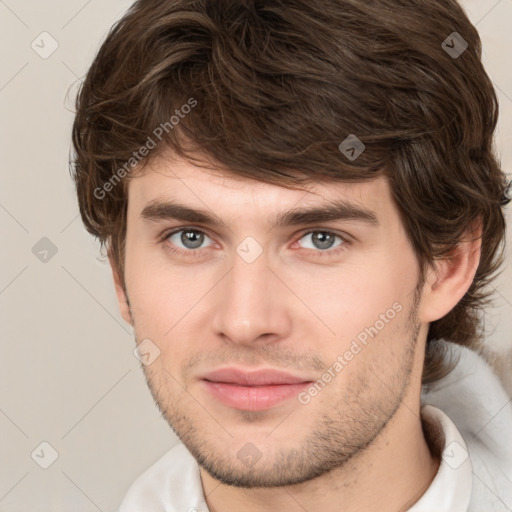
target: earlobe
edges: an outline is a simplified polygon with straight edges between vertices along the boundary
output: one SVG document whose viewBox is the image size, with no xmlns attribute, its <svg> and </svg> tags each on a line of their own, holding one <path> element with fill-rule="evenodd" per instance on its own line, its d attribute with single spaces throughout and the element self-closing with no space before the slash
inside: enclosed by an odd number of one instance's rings
<svg viewBox="0 0 512 512">
<path fill-rule="evenodd" d="M 108 257 L 112 272 L 115 289 L 116 294 L 121 314 L 124 320 L 132 326 L 134 325 L 128 298 L 125 290 L 123 287 L 117 266 L 111 253 L 110 248 L 108 251 Z"/>
<path fill-rule="evenodd" d="M 462 240 L 445 258 L 436 260 L 434 268 L 430 268 L 424 285 L 419 317 L 422 322 L 432 322 L 440 319 L 452 310 L 465 294 L 471 285 L 479 265 L 481 249 L 481 221 L 475 221 Z"/>
</svg>

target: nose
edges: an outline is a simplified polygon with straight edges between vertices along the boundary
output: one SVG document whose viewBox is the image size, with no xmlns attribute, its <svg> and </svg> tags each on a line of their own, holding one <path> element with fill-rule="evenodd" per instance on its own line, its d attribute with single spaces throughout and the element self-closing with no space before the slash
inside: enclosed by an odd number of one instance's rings
<svg viewBox="0 0 512 512">
<path fill-rule="evenodd" d="M 245 345 L 253 345 L 257 343 L 272 343 L 289 337 L 292 327 L 292 310 L 294 306 L 292 294 L 289 289 L 278 276 L 279 272 L 270 267 L 265 251 L 254 261 L 249 263 L 235 253 L 232 262 L 232 268 L 224 277 L 216 288 L 216 296 L 215 309 L 213 317 L 213 328 L 216 335 L 234 344 Z"/>
</svg>

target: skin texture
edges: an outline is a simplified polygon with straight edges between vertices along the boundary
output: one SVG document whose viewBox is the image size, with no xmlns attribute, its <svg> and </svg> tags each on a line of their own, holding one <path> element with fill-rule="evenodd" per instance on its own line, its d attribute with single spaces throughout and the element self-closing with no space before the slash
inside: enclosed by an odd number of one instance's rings
<svg viewBox="0 0 512 512">
<path fill-rule="evenodd" d="M 472 281 L 479 259 L 479 241 L 467 238 L 448 259 L 427 270 L 425 282 L 418 288 L 419 267 L 384 178 L 360 184 L 314 182 L 306 192 L 234 177 L 225 172 L 200 168 L 166 153 L 145 168 L 129 183 L 125 291 L 113 267 L 116 290 L 123 318 L 133 326 L 137 343 L 149 338 L 161 354 L 143 369 L 153 398 L 172 428 L 198 461 L 207 504 L 212 511 L 258 510 L 316 511 L 352 510 L 404 511 L 421 497 L 438 471 L 439 457 L 430 451 L 423 434 L 420 418 L 421 372 L 429 323 L 445 315 L 462 297 Z M 400 310 L 364 345 L 306 405 L 293 398 L 263 411 L 236 410 L 216 400 L 205 389 L 200 377 L 217 368 L 232 365 L 249 369 L 275 368 L 315 381 L 321 378 L 364 329 L 374 325 L 393 305 Z M 374 211 L 379 226 L 356 220 L 340 220 L 282 227 L 271 224 L 276 214 L 293 208 L 318 206 L 340 198 Z M 140 217 L 144 207 L 154 200 L 172 200 L 219 216 L 226 225 L 213 227 L 172 219 L 156 221 Z M 235 249 L 250 235 L 264 251 L 250 264 Z M 196 249 L 184 244 L 180 233 L 163 237 L 174 228 L 194 228 Z M 322 246 L 308 230 L 331 232 L 346 238 Z M 252 449 L 253 460 L 241 457 Z"/>
</svg>

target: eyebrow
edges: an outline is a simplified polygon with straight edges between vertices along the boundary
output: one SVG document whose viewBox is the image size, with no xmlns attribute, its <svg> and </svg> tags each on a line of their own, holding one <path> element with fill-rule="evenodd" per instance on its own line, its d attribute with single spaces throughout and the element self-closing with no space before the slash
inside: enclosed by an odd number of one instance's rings
<svg viewBox="0 0 512 512">
<path fill-rule="evenodd" d="M 273 226 L 282 227 L 342 220 L 352 220 L 364 222 L 375 227 L 379 225 L 377 215 L 372 211 L 354 203 L 343 200 L 334 200 L 322 205 L 305 208 L 297 208 L 277 214 L 273 221 Z M 225 227 L 225 223 L 216 215 L 206 210 L 192 208 L 177 202 L 169 201 L 163 202 L 156 200 L 146 205 L 141 213 L 141 217 L 152 221 L 169 220 L 177 220 L 192 223 L 198 223 L 214 227 L 220 226 Z"/>
</svg>

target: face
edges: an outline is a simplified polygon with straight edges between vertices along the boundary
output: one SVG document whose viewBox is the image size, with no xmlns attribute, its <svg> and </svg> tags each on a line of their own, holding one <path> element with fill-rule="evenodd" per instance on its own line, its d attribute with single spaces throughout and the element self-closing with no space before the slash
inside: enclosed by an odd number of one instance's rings
<svg viewBox="0 0 512 512">
<path fill-rule="evenodd" d="M 305 190 L 292 190 L 197 167 L 182 160 L 159 159 L 129 183 L 125 270 L 126 291 L 137 342 L 147 355 L 143 369 L 154 400 L 174 431 L 208 474 L 226 484 L 246 487 L 288 485 L 308 480 L 343 465 L 370 443 L 397 412 L 411 378 L 418 344 L 419 322 L 415 310 L 419 268 L 394 205 L 387 182 L 382 178 L 362 184 L 312 182 Z"/>
</svg>

